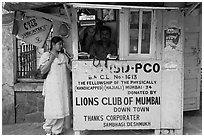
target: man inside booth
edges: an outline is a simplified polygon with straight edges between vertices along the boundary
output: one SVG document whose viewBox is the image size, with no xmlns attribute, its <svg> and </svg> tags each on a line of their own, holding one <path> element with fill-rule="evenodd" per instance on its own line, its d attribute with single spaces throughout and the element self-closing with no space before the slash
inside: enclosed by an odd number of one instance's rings
<svg viewBox="0 0 204 137">
<path fill-rule="evenodd" d="M 91 45 L 89 55 L 90 53 L 90 58 L 95 58 L 100 60 L 104 60 L 110 57 L 111 56 L 116 56 L 117 54 L 117 48 L 116 44 L 111 41 L 111 35 L 112 31 L 111 31 L 110 27 L 106 26 L 102 26 L 100 30 L 100 40 L 96 41 Z"/>
</svg>

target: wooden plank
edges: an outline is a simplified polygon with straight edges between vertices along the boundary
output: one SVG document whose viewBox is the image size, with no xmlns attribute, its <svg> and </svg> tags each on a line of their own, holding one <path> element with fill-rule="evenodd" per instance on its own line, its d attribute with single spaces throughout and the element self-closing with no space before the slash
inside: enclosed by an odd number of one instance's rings
<svg viewBox="0 0 204 137">
<path fill-rule="evenodd" d="M 184 87 L 184 94 L 187 92 L 189 92 L 197 90 L 197 86 L 196 88 L 197 83 L 197 79 L 188 79 L 190 80 L 185 80 Z"/>
<path fill-rule="evenodd" d="M 201 45 L 202 38 L 201 37 L 202 28 L 201 25 L 202 21 L 201 20 L 201 14 L 199 13 L 199 9 L 195 9 L 191 15 L 185 17 L 185 39 L 184 58 L 184 62 L 185 60 L 184 66 L 185 64 L 184 73 L 185 78 L 184 83 L 185 83 L 184 90 L 184 111 L 190 110 L 194 110 L 199 109 L 200 101 L 200 73 L 199 54 L 202 52 L 199 52 L 199 45 Z"/>
<path fill-rule="evenodd" d="M 141 53 L 141 49 L 142 37 L 142 22 L 143 12 L 141 9 L 139 12 L 139 30 L 138 43 L 138 55 L 142 54 Z M 130 46 L 130 45 L 129 44 L 129 46 Z"/>
<path fill-rule="evenodd" d="M 104 9 L 102 8 L 113 9 L 118 9 L 127 8 L 131 9 L 129 8 L 136 9 L 151 9 L 166 10 L 170 10 L 170 9 L 174 10 L 178 10 L 181 8 L 177 7 L 157 7 L 141 6 L 133 6 L 119 5 L 115 5 L 99 4 L 93 4 L 95 5 L 91 4 L 89 4 L 85 3 L 87 4 L 79 3 L 67 3 L 67 5 L 70 5 L 76 8 L 93 8 L 94 5 L 94 8 L 98 8 L 102 9 L 100 8 Z"/>
<path fill-rule="evenodd" d="M 119 38 L 120 36 L 119 41 L 119 54 L 120 60 L 124 60 L 128 55 L 129 47 L 128 49 L 129 43 L 128 38 L 129 40 L 129 34 L 127 33 L 128 27 L 128 23 L 127 21 L 129 16 L 128 15 L 129 12 L 128 9 L 122 9 L 118 12 L 120 12 L 120 20 L 119 24 L 120 30 Z"/>
<path fill-rule="evenodd" d="M 155 49 L 156 47 L 156 59 L 161 60 L 162 58 L 162 49 L 164 40 L 163 37 L 162 27 L 161 27 L 163 22 L 162 21 L 163 15 L 162 11 L 158 10 L 156 12 L 156 22 L 155 20 L 156 24 L 155 30 L 156 32 L 156 42 L 154 43 L 156 43 L 155 47 L 156 45 Z"/>
<path fill-rule="evenodd" d="M 197 102 L 197 97 L 192 97 L 184 99 L 185 104 L 197 104 L 196 100 Z"/>
<path fill-rule="evenodd" d="M 200 18 L 199 16 L 187 16 L 189 17 L 185 17 L 184 22 L 185 20 L 185 28 L 188 27 L 195 28 L 193 27 L 191 26 L 201 26 L 199 25 L 200 23 L 199 17 Z"/>
<path fill-rule="evenodd" d="M 197 40 L 195 41 L 199 40 L 199 33 L 195 32 L 191 32 L 189 33 L 185 33 L 185 43 L 193 40 Z"/>
<path fill-rule="evenodd" d="M 198 110 L 200 108 L 195 104 L 185 104 L 184 109 L 184 111 L 189 111 Z"/>
<path fill-rule="evenodd" d="M 198 95 L 197 90 L 193 90 L 186 92 L 184 90 L 184 99 L 193 98 L 195 97 L 198 98 Z M 185 99 L 184 102 L 185 104 Z"/>
<path fill-rule="evenodd" d="M 18 52 L 17 43 L 18 45 L 16 37 L 13 35 L 13 65 L 14 69 L 13 67 L 14 80 L 13 78 L 14 84 L 17 82 L 18 74 L 17 75 L 18 71 L 17 73 L 18 69 L 18 55 L 16 54 L 18 54 L 17 50 Z"/>
<path fill-rule="evenodd" d="M 199 45 L 198 45 L 201 50 L 202 50 L 201 46 L 202 48 L 202 14 L 199 15 L 200 19 L 199 17 L 200 22 L 199 26 L 200 26 L 199 39 Z M 202 52 L 201 51 L 201 53 L 202 53 Z"/>
<path fill-rule="evenodd" d="M 76 60 L 78 60 L 78 34 L 77 19 L 77 9 L 72 7 L 71 9 L 72 19 L 71 18 L 72 21 L 71 26 L 71 30 L 72 44 L 72 48 L 73 52 L 72 52 L 74 55 L 73 59 Z"/>
<path fill-rule="evenodd" d="M 184 70 L 184 78 L 185 80 L 189 79 L 193 79 L 194 77 L 194 79 L 199 77 L 197 76 L 200 75 L 199 72 L 200 68 L 198 67 L 185 67 Z"/>
<path fill-rule="evenodd" d="M 195 26 L 194 28 L 190 27 L 185 27 L 185 33 L 191 33 L 194 32 L 192 33 L 199 32 L 200 32 L 200 28 L 201 30 L 200 26 Z"/>
<path fill-rule="evenodd" d="M 185 55 L 184 53 L 184 67 L 190 67 L 194 66 L 194 67 L 198 66 L 198 61 L 197 63 L 198 59 L 197 56 L 193 55 L 195 54 L 190 53 L 186 53 Z"/>
<path fill-rule="evenodd" d="M 22 91 L 29 92 L 35 91 L 40 92 L 38 91 L 42 92 L 43 88 L 43 84 L 42 79 L 40 82 L 38 79 L 38 81 L 34 79 L 32 80 L 31 78 L 30 82 L 26 81 L 18 83 L 14 85 L 14 91 L 19 92 L 17 91 L 22 92 Z"/>
<path fill-rule="evenodd" d="M 67 17 L 68 22 L 71 23 L 71 19 L 70 14 L 66 5 L 67 4 L 63 4 Z"/>
<path fill-rule="evenodd" d="M 184 99 L 184 111 L 190 110 L 194 110 L 199 109 L 199 104 L 197 102 L 199 101 L 198 98 L 194 98 L 190 97 L 192 98 Z"/>
<path fill-rule="evenodd" d="M 198 45 L 198 41 L 197 41 L 193 40 L 195 41 L 190 41 L 185 43 L 184 49 L 184 53 L 193 53 L 197 52 Z"/>
<path fill-rule="evenodd" d="M 182 115 L 181 112 L 183 110 L 182 105 L 182 100 L 183 96 L 182 95 L 180 85 L 181 87 L 181 73 L 178 71 L 167 71 L 163 70 L 162 75 L 162 101 L 161 120 L 161 127 L 164 128 L 181 128 L 181 124 L 182 120 L 180 116 Z M 164 78 L 165 76 L 166 78 L 166 79 Z"/>
</svg>

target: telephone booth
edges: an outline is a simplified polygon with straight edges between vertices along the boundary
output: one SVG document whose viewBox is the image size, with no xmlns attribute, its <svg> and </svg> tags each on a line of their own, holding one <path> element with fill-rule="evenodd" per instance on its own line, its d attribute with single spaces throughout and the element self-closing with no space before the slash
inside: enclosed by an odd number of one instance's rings
<svg viewBox="0 0 204 137">
<path fill-rule="evenodd" d="M 73 119 L 73 129 L 77 135 L 80 131 L 89 130 L 153 130 L 155 134 L 182 134 L 183 128 L 183 87 L 184 83 L 183 42 L 184 35 L 183 32 L 183 24 L 184 16 L 180 9 L 176 7 L 153 7 L 131 6 L 112 5 L 90 4 L 67 3 L 65 8 L 71 12 L 70 20 L 72 21 L 71 25 L 72 49 L 74 57 L 72 63 Z M 99 41 L 101 33 L 97 30 L 102 26 L 108 26 L 112 29 L 111 40 L 117 45 L 117 55 L 101 60 L 91 58 L 88 52 L 84 50 L 84 46 L 83 41 L 85 37 L 85 33 L 88 28 L 94 28 L 95 32 L 94 38 Z M 89 37 L 88 42 L 91 42 L 91 37 Z"/>
</svg>

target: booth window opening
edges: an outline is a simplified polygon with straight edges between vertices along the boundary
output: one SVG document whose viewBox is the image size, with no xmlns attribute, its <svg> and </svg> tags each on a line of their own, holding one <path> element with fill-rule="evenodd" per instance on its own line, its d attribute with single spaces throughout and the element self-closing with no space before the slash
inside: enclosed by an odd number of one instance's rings
<svg viewBox="0 0 204 137">
<path fill-rule="evenodd" d="M 91 59 L 96 57 L 97 58 L 103 60 L 106 54 L 110 53 L 112 59 L 113 58 L 117 58 L 118 40 L 118 27 L 117 10 L 113 9 L 103 9 L 97 8 L 99 9 L 89 8 L 79 8 L 77 12 L 77 22 L 79 43 L 78 48 L 78 58 L 81 59 Z M 103 46 L 106 48 L 102 48 L 102 40 L 101 31 L 104 27 L 108 27 L 111 31 L 107 41 L 109 41 L 110 39 L 109 45 Z"/>
<path fill-rule="evenodd" d="M 150 54 L 151 42 L 151 36 L 152 22 L 152 18 L 153 14 L 152 10 L 133 10 L 135 11 L 130 11 L 129 18 L 129 54 L 131 55 L 138 54 L 136 55 L 145 54 Z"/>
</svg>

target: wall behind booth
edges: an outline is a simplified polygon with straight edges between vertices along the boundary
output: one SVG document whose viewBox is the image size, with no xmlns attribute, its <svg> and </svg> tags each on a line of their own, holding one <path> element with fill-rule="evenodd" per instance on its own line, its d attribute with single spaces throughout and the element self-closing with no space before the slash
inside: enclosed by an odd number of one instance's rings
<svg viewBox="0 0 204 137">
<path fill-rule="evenodd" d="M 202 91 L 201 71 L 202 61 L 202 13 L 201 8 L 198 8 L 193 11 L 192 11 L 190 15 L 186 16 L 185 15 L 184 22 L 185 31 L 184 52 L 184 111 L 198 110 L 201 109 L 202 105 L 201 99 L 202 95 L 201 93 Z"/>
</svg>

